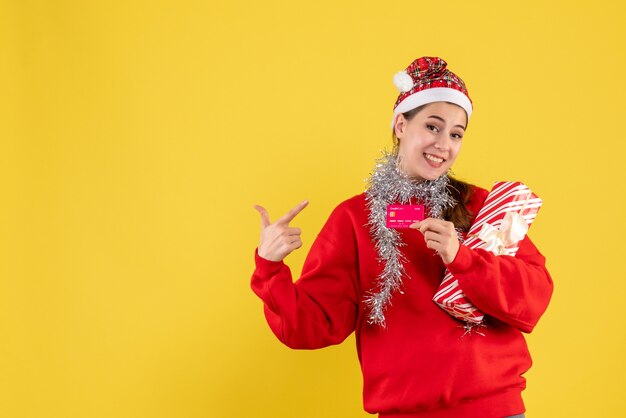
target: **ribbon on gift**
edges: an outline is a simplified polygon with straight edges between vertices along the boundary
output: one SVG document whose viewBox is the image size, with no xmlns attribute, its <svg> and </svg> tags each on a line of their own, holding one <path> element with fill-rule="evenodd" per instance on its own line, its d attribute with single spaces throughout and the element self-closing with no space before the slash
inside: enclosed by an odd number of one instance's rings
<svg viewBox="0 0 626 418">
<path fill-rule="evenodd" d="M 473 249 L 481 248 L 499 255 L 515 256 L 518 249 L 517 243 L 524 238 L 540 207 L 542 202 L 528 187 L 519 182 L 497 182 L 487 197 L 468 232 L 467 239 L 461 244 Z M 432 300 L 452 316 L 467 323 L 465 327 L 482 324 L 485 315 L 471 303 L 459 287 L 458 282 L 447 269 L 437 292 Z"/>
<path fill-rule="evenodd" d="M 522 240 L 525 236 L 528 230 L 528 225 L 524 219 L 519 213 L 513 212 L 507 212 L 503 220 L 500 228 L 485 222 L 477 236 L 479 239 L 485 243 L 481 248 L 494 253 L 497 255 L 501 255 L 505 253 L 505 248 L 513 245 Z"/>
</svg>

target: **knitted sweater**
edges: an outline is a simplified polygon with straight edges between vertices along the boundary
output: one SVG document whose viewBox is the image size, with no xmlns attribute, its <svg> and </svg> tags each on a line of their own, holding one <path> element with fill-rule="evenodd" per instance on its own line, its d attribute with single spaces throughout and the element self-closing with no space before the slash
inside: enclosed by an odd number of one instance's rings
<svg viewBox="0 0 626 418">
<path fill-rule="evenodd" d="M 368 211 L 363 193 L 340 204 L 332 213 L 314 242 L 304 264 L 301 276 L 294 284 L 290 270 L 283 262 L 268 261 L 255 254 L 256 267 L 251 284 L 253 291 L 263 300 L 267 322 L 278 339 L 291 348 L 312 349 L 340 343 L 354 331 L 364 381 L 363 394 L 365 410 L 383 417 L 417 417 L 436 418 L 449 417 L 484 418 L 508 416 L 525 412 L 520 392 L 525 388 L 524 373 L 531 367 L 531 359 L 522 332 L 531 332 L 548 305 L 553 289 L 552 281 L 545 267 L 545 260 L 527 236 L 521 243 L 516 256 L 497 256 L 482 249 L 470 249 L 462 245 L 455 259 L 447 266 L 470 301 L 486 314 L 487 327 L 481 330 L 484 336 L 473 334 L 466 335 L 461 323 L 439 308 L 432 300 L 444 275 L 445 265 L 434 252 L 426 247 L 422 234 L 414 229 L 399 230 L 406 245 L 402 247 L 408 279 L 404 280 L 402 293 L 396 293 L 386 312 L 386 328 L 367 323 L 368 310 L 363 301 L 367 292 L 375 289 L 377 277 L 382 270 L 368 227 Z M 486 190 L 474 187 L 467 208 L 476 215 L 488 194 Z"/>
</svg>

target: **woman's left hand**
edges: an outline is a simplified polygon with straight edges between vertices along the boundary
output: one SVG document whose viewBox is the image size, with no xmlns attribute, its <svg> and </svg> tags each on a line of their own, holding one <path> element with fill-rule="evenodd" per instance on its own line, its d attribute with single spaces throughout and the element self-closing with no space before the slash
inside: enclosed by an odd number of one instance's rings
<svg viewBox="0 0 626 418">
<path fill-rule="evenodd" d="M 455 258 L 458 252 L 460 244 L 458 239 L 457 232 L 454 227 L 454 223 L 443 220 L 432 218 L 428 218 L 410 225 L 410 228 L 417 229 L 423 234 L 427 247 L 435 250 L 442 259 L 445 264 L 451 263 Z"/>
</svg>

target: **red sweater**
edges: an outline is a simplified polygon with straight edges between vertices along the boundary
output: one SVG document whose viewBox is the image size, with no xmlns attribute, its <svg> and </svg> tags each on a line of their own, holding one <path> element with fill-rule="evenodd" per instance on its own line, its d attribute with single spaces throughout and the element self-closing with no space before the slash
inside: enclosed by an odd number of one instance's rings
<svg viewBox="0 0 626 418">
<path fill-rule="evenodd" d="M 291 348 L 312 349 L 340 343 L 355 330 L 358 354 L 364 381 L 363 393 L 365 410 L 383 417 L 429 417 L 498 418 L 525 412 L 520 392 L 525 388 L 524 373 L 531 367 L 531 360 L 522 332 L 530 332 L 546 309 L 554 287 L 545 266 L 545 259 L 527 237 L 522 242 L 516 256 L 497 256 L 482 249 L 470 249 L 462 245 L 454 261 L 447 266 L 473 304 L 485 313 L 487 327 L 481 331 L 486 335 L 465 335 L 461 323 L 439 308 L 432 300 L 444 275 L 445 265 L 427 246 L 420 232 L 412 229 L 401 230 L 406 272 L 411 279 L 405 278 L 403 292 L 394 294 L 386 313 L 387 329 L 367 323 L 367 311 L 363 301 L 365 294 L 376 287 L 376 278 L 382 269 L 370 235 L 365 195 L 361 194 L 341 203 L 332 213 L 314 242 L 304 264 L 301 278 L 294 285 L 290 269 L 282 262 L 267 261 L 256 254 L 256 269 L 252 277 L 252 289 L 264 302 L 267 322 L 279 340 Z M 476 215 L 487 195 L 486 190 L 475 187 L 467 208 Z"/>
</svg>

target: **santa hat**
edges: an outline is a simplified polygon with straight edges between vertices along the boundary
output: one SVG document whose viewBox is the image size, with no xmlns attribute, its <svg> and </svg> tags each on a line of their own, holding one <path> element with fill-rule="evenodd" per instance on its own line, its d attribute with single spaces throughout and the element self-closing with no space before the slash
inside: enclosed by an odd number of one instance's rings
<svg viewBox="0 0 626 418">
<path fill-rule="evenodd" d="M 464 82 L 456 75 L 446 68 L 447 64 L 443 59 L 436 57 L 421 57 L 412 62 L 406 69 L 395 74 L 393 80 L 400 93 L 394 107 L 394 113 L 391 125 L 392 130 L 398 114 L 407 112 L 420 106 L 430 103 L 443 101 L 453 103 L 463 108 L 467 115 L 468 123 L 472 112 L 472 103 Z"/>
</svg>

